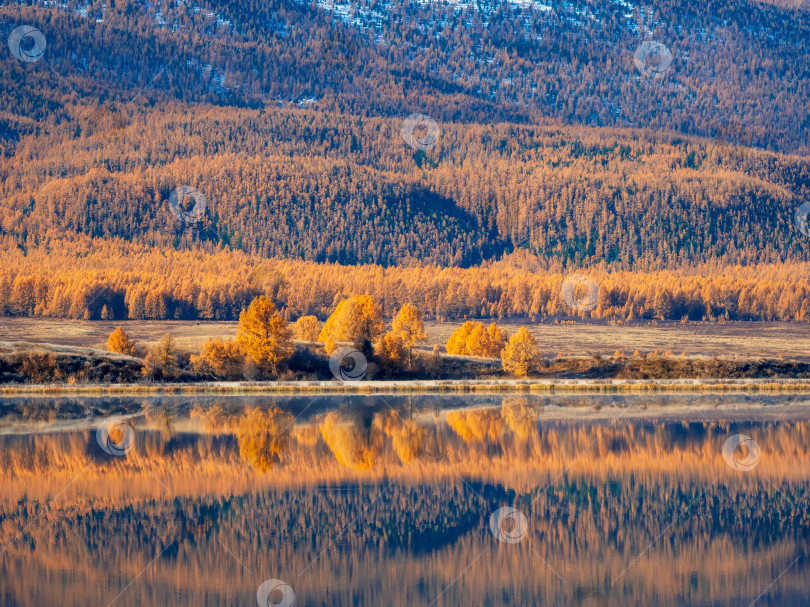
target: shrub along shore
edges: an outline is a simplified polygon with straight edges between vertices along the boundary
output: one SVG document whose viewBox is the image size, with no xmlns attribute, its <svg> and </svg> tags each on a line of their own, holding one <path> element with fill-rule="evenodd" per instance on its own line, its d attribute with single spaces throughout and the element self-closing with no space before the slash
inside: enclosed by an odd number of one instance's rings
<svg viewBox="0 0 810 607">
<path fill-rule="evenodd" d="M 413 368 L 395 373 L 365 374 L 359 381 L 343 381 L 333 376 L 328 356 L 307 345 L 297 344 L 283 376 L 223 379 L 189 370 L 172 377 L 145 377 L 143 359 L 99 350 L 42 344 L 0 343 L 0 395 L 27 394 L 178 394 L 302 393 L 503 392 L 666 392 L 729 391 L 810 392 L 810 363 L 775 359 L 723 359 L 705 356 L 692 357 L 657 355 L 627 356 L 582 356 L 539 359 L 529 375 L 517 378 L 506 371 L 498 359 L 441 354 L 437 357 L 429 351 L 413 351 Z"/>
</svg>

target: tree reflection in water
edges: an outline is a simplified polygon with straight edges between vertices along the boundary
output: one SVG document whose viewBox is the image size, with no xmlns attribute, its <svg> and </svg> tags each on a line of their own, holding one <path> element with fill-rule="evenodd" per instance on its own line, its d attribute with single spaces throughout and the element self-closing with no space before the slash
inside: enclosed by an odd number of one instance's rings
<svg viewBox="0 0 810 607">
<path fill-rule="evenodd" d="M 810 422 L 798 421 L 732 423 L 727 421 L 670 422 L 617 420 L 610 424 L 543 419 L 542 411 L 528 399 L 509 397 L 500 406 L 430 414 L 386 407 L 345 407 L 299 419 L 275 405 L 240 408 L 212 405 L 207 414 L 173 418 L 171 441 L 161 437 L 160 420 L 135 419 L 136 445 L 124 458 L 107 457 L 94 446 L 90 430 L 0 436 L 0 568 L 0 594 L 5 605 L 106 604 L 131 583 L 116 605 L 251 605 L 261 580 L 273 577 L 290 582 L 301 605 L 428 605 L 438 597 L 437 605 L 693 605 L 748 604 L 785 572 L 760 600 L 763 605 L 802 605 L 810 594 L 807 555 L 810 544 Z M 750 472 L 733 471 L 724 461 L 720 449 L 729 434 L 754 436 L 762 452 L 758 466 Z M 490 513 L 506 505 L 520 510 L 528 519 L 527 537 L 512 546 L 496 541 L 489 530 Z"/>
</svg>

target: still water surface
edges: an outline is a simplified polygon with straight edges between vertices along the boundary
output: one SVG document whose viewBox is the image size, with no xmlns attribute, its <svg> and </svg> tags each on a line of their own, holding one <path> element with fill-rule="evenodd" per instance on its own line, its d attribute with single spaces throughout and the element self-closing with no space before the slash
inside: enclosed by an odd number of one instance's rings
<svg viewBox="0 0 810 607">
<path fill-rule="evenodd" d="M 673 605 L 810 605 L 810 402 L 800 396 L 434 396 L 147 398 L 0 398 L 0 604 L 4 606 L 78 605 L 151 606 L 254 606 L 260 587 L 269 605 L 328 606 Z M 112 416 L 127 421 L 127 428 L 106 425 L 113 442 L 100 443 L 98 427 Z"/>
</svg>

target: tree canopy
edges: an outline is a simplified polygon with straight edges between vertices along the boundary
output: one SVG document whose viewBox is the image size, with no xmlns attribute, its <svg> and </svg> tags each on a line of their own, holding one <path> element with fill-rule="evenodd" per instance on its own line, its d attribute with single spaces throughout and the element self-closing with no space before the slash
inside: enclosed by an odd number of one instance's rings
<svg viewBox="0 0 810 607">
<path fill-rule="evenodd" d="M 337 343 L 350 343 L 361 349 L 365 343 L 373 343 L 383 331 L 384 324 L 382 310 L 378 303 L 368 295 L 360 295 L 340 301 L 325 323 L 318 338 L 319 342 L 325 343 L 329 352 L 333 351 Z"/>
<path fill-rule="evenodd" d="M 293 348 L 291 341 L 292 334 L 288 327 L 286 322 L 278 312 L 272 301 L 265 296 L 259 296 L 252 301 L 246 310 L 240 314 L 237 341 L 245 355 L 261 369 L 268 371 L 275 371 L 280 363 L 292 354 Z"/>
<path fill-rule="evenodd" d="M 516 333 L 511 337 L 501 353 L 501 359 L 504 370 L 517 376 L 526 376 L 537 364 L 540 360 L 540 355 L 536 340 L 526 327 L 520 327 Z"/>
<path fill-rule="evenodd" d="M 130 339 L 121 326 L 118 326 L 110 335 L 108 338 L 108 345 L 107 350 L 110 352 L 114 352 L 131 356 L 136 356 L 136 350 L 135 343 Z"/>
</svg>

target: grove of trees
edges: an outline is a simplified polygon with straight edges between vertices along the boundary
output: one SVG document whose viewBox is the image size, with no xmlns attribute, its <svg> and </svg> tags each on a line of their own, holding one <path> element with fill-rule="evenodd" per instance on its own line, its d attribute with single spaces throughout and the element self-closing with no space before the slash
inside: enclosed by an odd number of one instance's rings
<svg viewBox="0 0 810 607">
<path fill-rule="evenodd" d="M 340 301 L 363 293 L 376 302 L 382 315 L 391 318 L 403 304 L 413 304 L 429 320 L 452 320 L 527 317 L 534 320 L 565 316 L 628 321 L 643 319 L 687 321 L 713 320 L 810 321 L 810 263 L 776 263 L 749 265 L 694 264 L 677 270 L 619 271 L 598 265 L 585 272 L 599 284 L 598 307 L 585 313 L 571 308 L 563 299 L 561 288 L 568 271 L 547 268 L 544 259 L 518 252 L 501 260 L 468 268 L 415 265 L 404 267 L 326 264 L 291 260 L 268 260 L 225 249 L 210 252 L 153 248 L 119 241 L 49 239 L 39 248 L 33 238 L 22 249 L 0 238 L 6 252 L 0 271 L 0 316 L 10 316 L 100 319 L 105 306 L 118 319 L 174 319 L 235 320 L 256 296 L 267 295 L 287 320 L 310 315 L 326 320 Z"/>
</svg>

